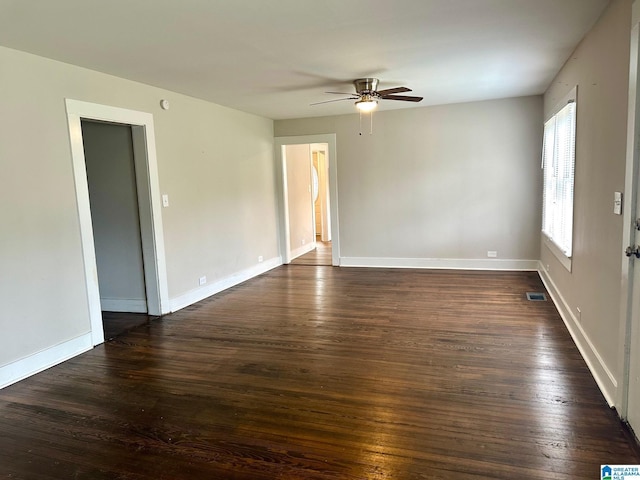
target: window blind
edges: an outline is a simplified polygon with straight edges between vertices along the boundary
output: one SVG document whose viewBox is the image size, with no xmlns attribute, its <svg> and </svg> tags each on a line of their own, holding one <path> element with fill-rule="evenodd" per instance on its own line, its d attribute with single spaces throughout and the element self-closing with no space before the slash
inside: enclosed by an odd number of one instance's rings
<svg viewBox="0 0 640 480">
<path fill-rule="evenodd" d="M 576 110 L 576 103 L 572 100 L 544 124 L 543 155 L 544 180 L 543 193 L 543 221 L 542 230 L 568 258 L 572 255 L 573 209 L 575 162 Z"/>
</svg>

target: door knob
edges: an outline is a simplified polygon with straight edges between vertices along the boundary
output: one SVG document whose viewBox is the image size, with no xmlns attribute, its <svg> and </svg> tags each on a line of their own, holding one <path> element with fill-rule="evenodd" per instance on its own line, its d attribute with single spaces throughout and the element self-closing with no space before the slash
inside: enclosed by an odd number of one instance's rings
<svg viewBox="0 0 640 480">
<path fill-rule="evenodd" d="M 636 258 L 640 258 L 640 247 L 637 245 L 633 246 L 628 246 L 625 251 L 625 256 L 630 257 L 635 254 Z"/>
</svg>

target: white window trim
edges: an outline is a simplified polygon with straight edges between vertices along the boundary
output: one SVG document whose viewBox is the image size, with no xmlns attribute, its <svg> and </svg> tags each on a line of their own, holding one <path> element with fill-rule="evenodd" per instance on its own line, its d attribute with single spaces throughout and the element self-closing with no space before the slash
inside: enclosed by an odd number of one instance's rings
<svg viewBox="0 0 640 480">
<path fill-rule="evenodd" d="M 572 270 L 572 257 L 568 257 L 556 244 L 549 236 L 542 231 L 543 243 L 547 248 L 558 260 L 570 273 Z"/>
<path fill-rule="evenodd" d="M 570 273 L 572 270 L 572 257 L 566 255 L 564 251 L 543 231 L 541 231 L 543 243 L 547 248 Z M 563 97 L 559 100 L 547 116 L 545 116 L 543 124 L 545 124 L 555 115 L 570 102 L 577 102 L 577 84 Z M 575 212 L 575 165 L 574 168 L 574 198 L 573 207 Z M 575 215 L 573 217 L 573 221 L 575 221 Z M 576 131 L 576 140 L 578 135 Z M 572 244 L 574 239 L 572 235 Z M 577 148 L 577 140 L 576 142 L 576 150 Z"/>
</svg>

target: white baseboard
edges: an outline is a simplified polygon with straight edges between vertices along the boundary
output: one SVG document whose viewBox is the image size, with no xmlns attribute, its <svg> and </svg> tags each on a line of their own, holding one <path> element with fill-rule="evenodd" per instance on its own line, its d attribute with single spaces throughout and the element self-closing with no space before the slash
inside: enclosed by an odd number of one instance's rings
<svg viewBox="0 0 640 480">
<path fill-rule="evenodd" d="M 572 310 L 563 297 L 541 262 L 539 262 L 538 272 L 573 340 L 580 352 L 596 382 L 610 407 L 614 407 L 617 387 L 617 380 L 607 366 L 599 353 L 582 327 L 573 314 Z"/>
<path fill-rule="evenodd" d="M 256 265 L 215 282 L 190 291 L 170 300 L 170 311 L 174 312 L 186 307 L 220 292 L 266 272 L 281 265 L 282 265 L 282 257 L 275 257 L 275 258 L 262 262 Z"/>
<path fill-rule="evenodd" d="M 340 257 L 340 267 L 364 267 L 397 268 L 440 269 L 476 270 L 519 271 L 538 271 L 539 260 L 499 259 L 448 259 L 426 258 L 390 258 L 368 257 Z"/>
<path fill-rule="evenodd" d="M 296 249 L 291 251 L 291 260 L 292 260 L 300 256 L 310 252 L 312 251 L 316 248 L 316 244 L 315 242 L 311 242 L 307 244 L 301 246 Z"/>
<path fill-rule="evenodd" d="M 102 298 L 100 299 L 102 311 L 117 312 L 140 313 L 147 313 L 147 303 L 145 299 L 130 299 L 108 298 Z"/>
<path fill-rule="evenodd" d="M 54 366 L 80 354 L 92 349 L 91 333 L 88 333 L 57 345 L 19 360 L 0 367 L 0 389 Z"/>
</svg>

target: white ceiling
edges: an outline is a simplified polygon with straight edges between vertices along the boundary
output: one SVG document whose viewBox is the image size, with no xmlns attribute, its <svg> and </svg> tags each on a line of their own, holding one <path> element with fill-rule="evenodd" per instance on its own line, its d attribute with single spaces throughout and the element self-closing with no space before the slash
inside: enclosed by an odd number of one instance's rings
<svg viewBox="0 0 640 480">
<path fill-rule="evenodd" d="M 382 109 L 405 108 L 543 93 L 577 44 L 601 14 L 610 0 L 202 0 L 0 0 L 0 45 L 32 53 L 160 87 L 274 119 L 331 115 L 355 112 L 352 101 L 337 102 L 311 107 L 310 103 L 339 98 L 324 91 L 353 91 L 352 79 L 369 76 L 380 78 L 380 89 L 406 85 L 425 100 L 418 104 L 382 101 Z"/>
</svg>

